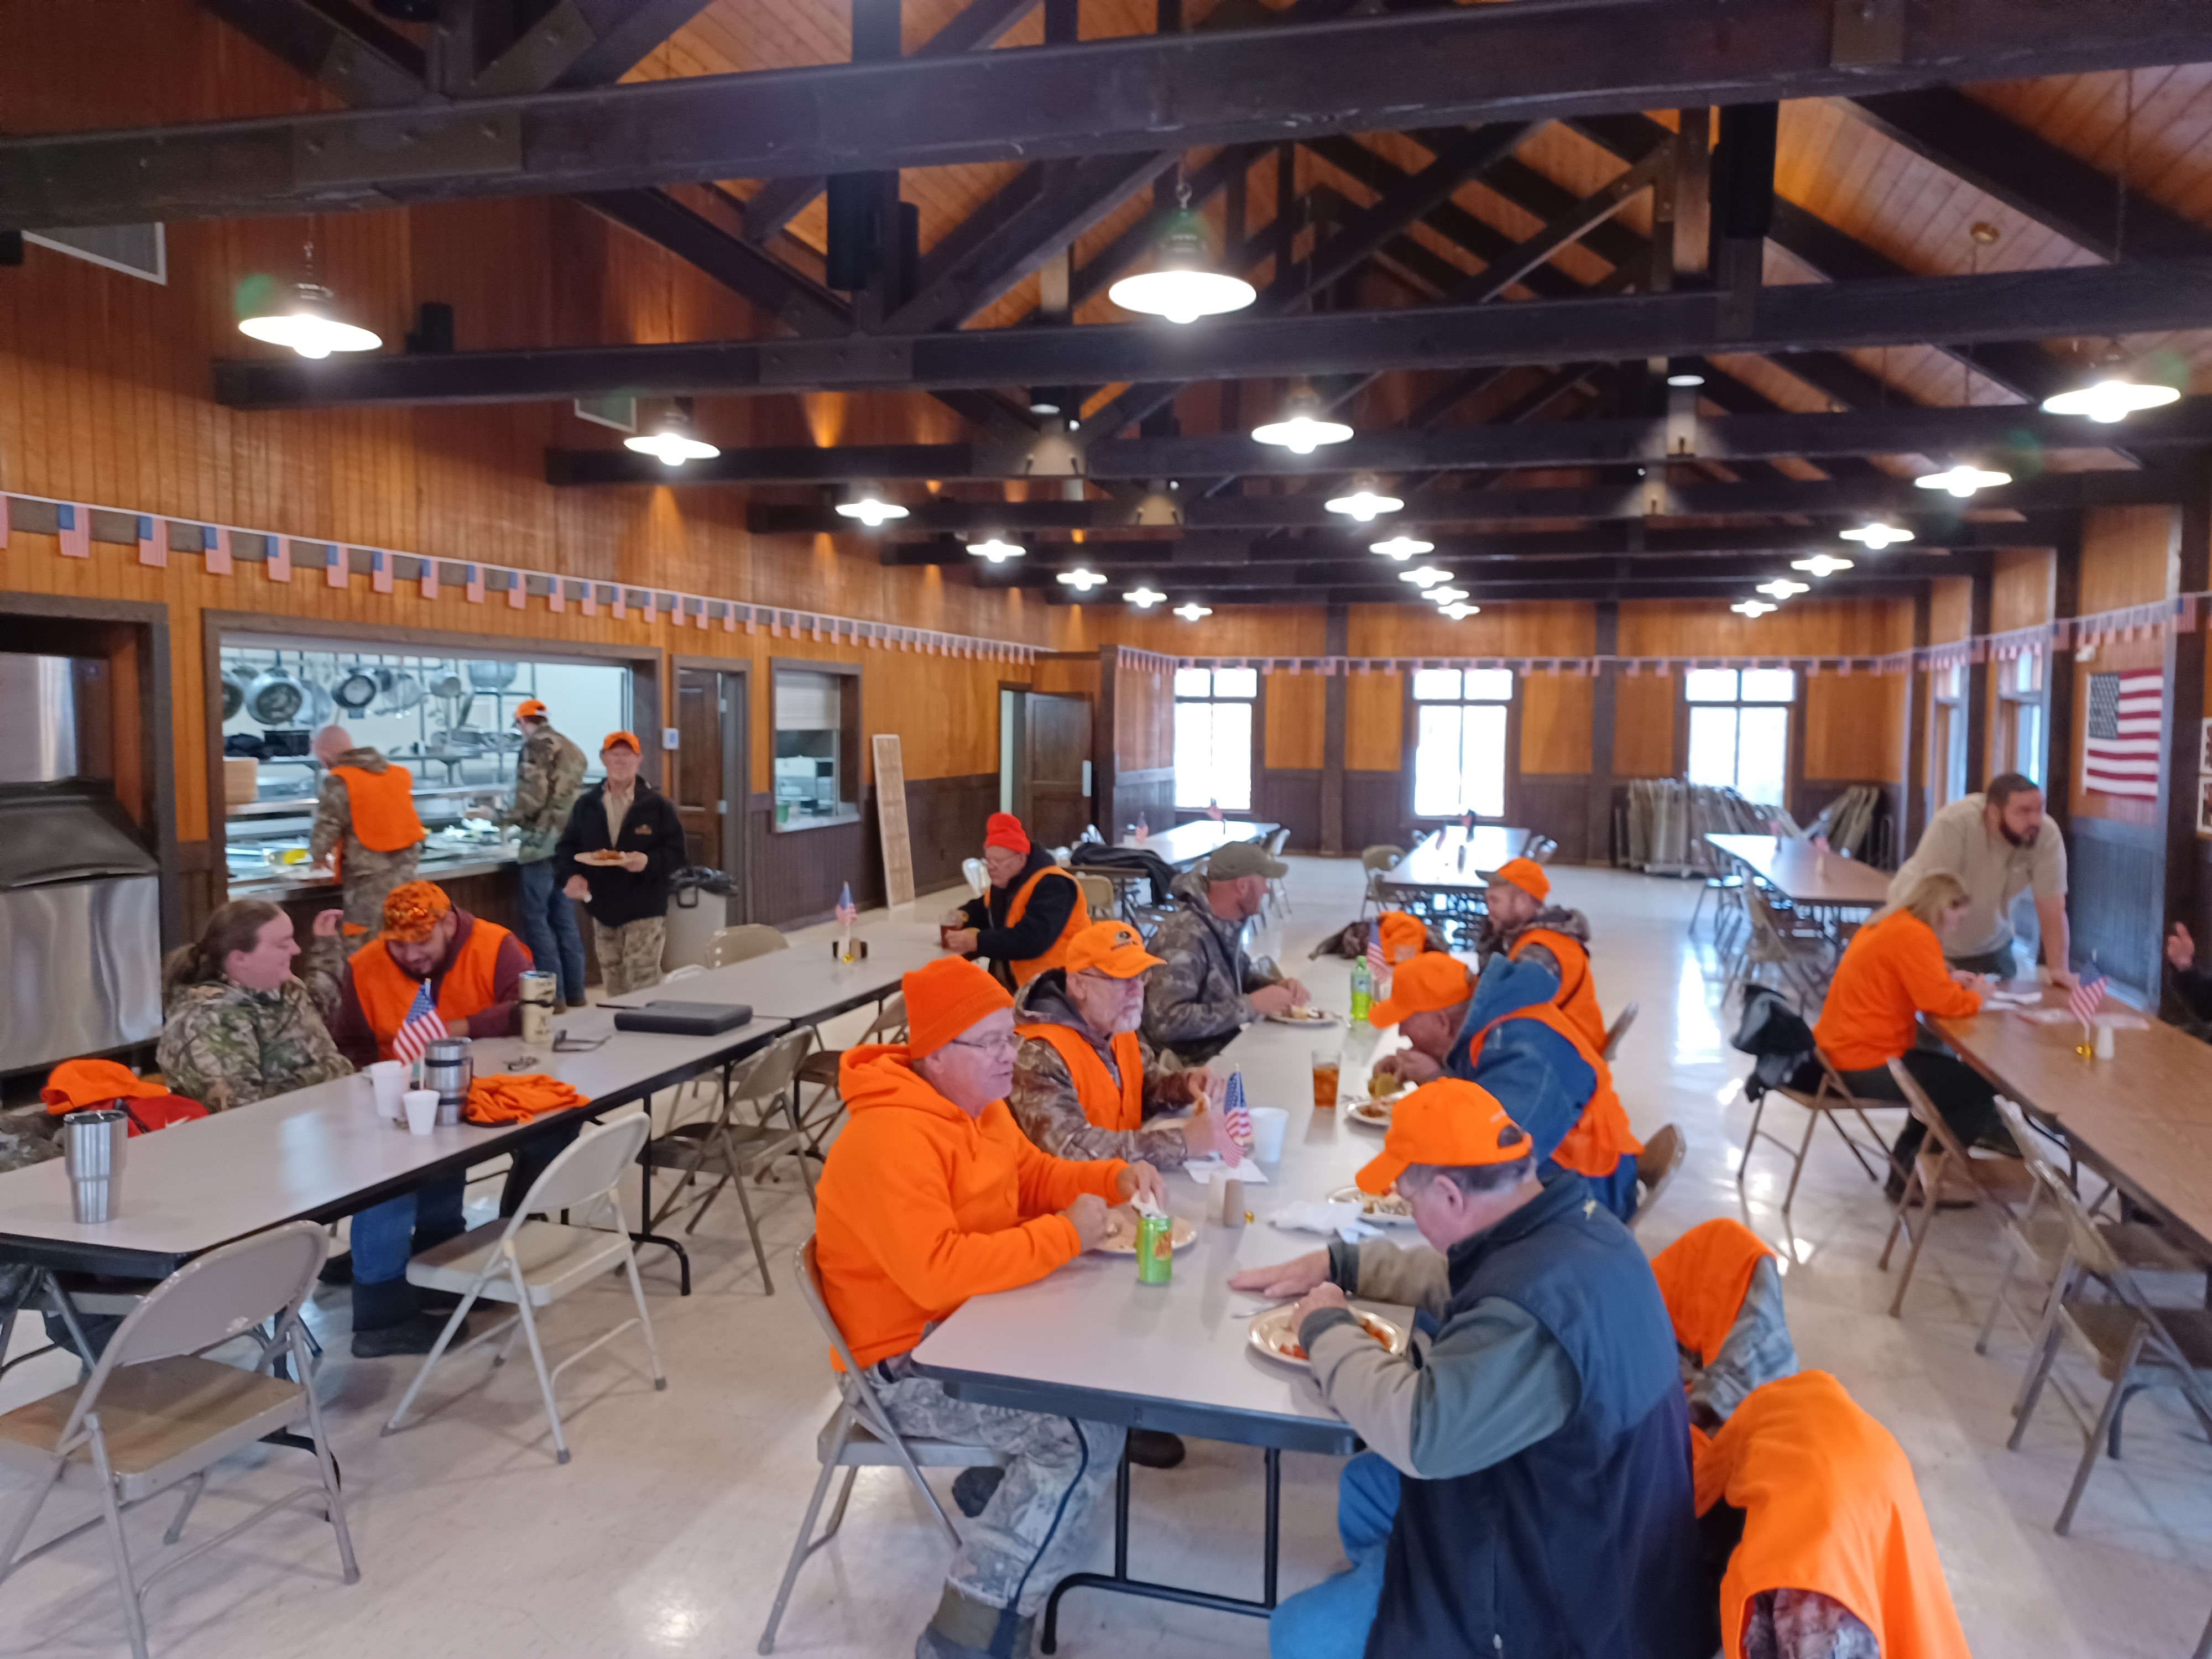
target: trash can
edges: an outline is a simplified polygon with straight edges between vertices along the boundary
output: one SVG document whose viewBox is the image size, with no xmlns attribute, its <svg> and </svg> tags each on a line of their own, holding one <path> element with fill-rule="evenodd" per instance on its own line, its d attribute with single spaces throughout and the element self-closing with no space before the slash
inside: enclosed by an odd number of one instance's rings
<svg viewBox="0 0 2212 1659">
<path fill-rule="evenodd" d="M 672 878 L 665 928 L 663 971 L 687 965 L 703 964 L 713 934 L 727 925 L 727 901 L 736 891 L 734 881 L 724 872 L 704 866 L 683 868 Z"/>
</svg>

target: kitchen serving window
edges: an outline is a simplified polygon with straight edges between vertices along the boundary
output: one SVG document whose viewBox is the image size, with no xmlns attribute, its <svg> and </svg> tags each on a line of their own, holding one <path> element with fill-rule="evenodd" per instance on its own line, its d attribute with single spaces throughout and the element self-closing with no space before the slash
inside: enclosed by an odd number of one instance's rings
<svg viewBox="0 0 2212 1659">
<path fill-rule="evenodd" d="M 777 662 L 775 665 L 773 777 L 776 828 L 797 829 L 855 819 L 859 817 L 860 680 L 857 674 Z"/>
</svg>

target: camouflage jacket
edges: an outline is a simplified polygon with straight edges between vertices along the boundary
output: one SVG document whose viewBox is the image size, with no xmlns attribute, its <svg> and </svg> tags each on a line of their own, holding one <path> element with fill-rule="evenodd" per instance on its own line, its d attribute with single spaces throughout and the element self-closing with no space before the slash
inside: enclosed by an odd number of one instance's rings
<svg viewBox="0 0 2212 1659">
<path fill-rule="evenodd" d="M 157 1048 L 157 1061 L 172 1091 L 220 1111 L 351 1073 L 355 1067 L 339 1054 L 307 986 L 294 979 L 273 993 L 258 993 L 226 981 L 183 987 L 173 999 Z"/>
<path fill-rule="evenodd" d="M 579 746 L 548 725 L 531 731 L 518 757 L 514 799 L 499 821 L 520 830 L 518 862 L 532 862 L 550 858 L 580 791 L 586 767 L 586 758 Z"/>
<path fill-rule="evenodd" d="M 1577 941 L 1587 951 L 1590 938 L 1589 924 L 1582 912 L 1562 907 L 1547 906 L 1522 927 L 1509 933 L 1498 928 L 1494 921 L 1486 915 L 1481 923 L 1475 946 L 1479 966 L 1486 967 L 1492 955 L 1502 951 L 1510 955 L 1516 940 L 1531 930 L 1551 931 Z M 1515 960 L 1536 962 L 1563 983 L 1565 977 L 1555 953 L 1546 945 L 1533 945 Z"/>
<path fill-rule="evenodd" d="M 1240 944 L 1243 924 L 1223 921 L 1213 914 L 1207 901 L 1208 882 L 1195 871 L 1178 877 L 1170 888 L 1177 907 L 1164 920 L 1147 948 L 1164 963 L 1148 975 L 1142 1034 L 1154 1048 L 1171 1050 L 1185 1060 L 1204 1058 L 1253 1018 L 1248 994 L 1276 981 L 1255 971 Z"/>
<path fill-rule="evenodd" d="M 0 1114 L 0 1173 L 46 1161 L 59 1155 L 60 1150 L 52 1133 L 57 1121 L 40 1105 Z"/>
<path fill-rule="evenodd" d="M 1023 1131 L 1033 1143 L 1050 1156 L 1075 1162 L 1112 1158 L 1146 1162 L 1163 1170 L 1182 1167 L 1187 1155 L 1180 1123 L 1151 1121 L 1156 1114 L 1176 1111 L 1181 1103 L 1162 1099 L 1162 1085 L 1178 1073 L 1139 1036 L 1138 1042 L 1143 1074 L 1144 1126 L 1130 1132 L 1100 1128 L 1089 1122 L 1065 1058 L 1047 1040 L 1033 1037 L 1024 1040 L 1018 1055 L 1006 1103 Z M 1109 1049 L 1099 1043 L 1066 994 L 1064 970 L 1052 969 L 1033 979 L 1017 999 L 1017 1024 L 1061 1025 L 1074 1030 L 1089 1042 L 1118 1085 L 1121 1080 Z"/>
</svg>

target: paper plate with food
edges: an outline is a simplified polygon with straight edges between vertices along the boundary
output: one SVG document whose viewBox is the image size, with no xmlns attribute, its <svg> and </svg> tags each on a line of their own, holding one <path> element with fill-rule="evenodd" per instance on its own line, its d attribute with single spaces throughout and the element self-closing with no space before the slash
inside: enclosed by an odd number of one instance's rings
<svg viewBox="0 0 2212 1659">
<path fill-rule="evenodd" d="M 1344 1109 L 1346 1119 L 1366 1127 L 1377 1130 L 1387 1130 L 1391 1121 L 1392 1103 L 1369 1098 L 1351 1103 Z"/>
<path fill-rule="evenodd" d="M 1331 1012 L 1308 1006 L 1301 1006 L 1264 1016 L 1269 1022 L 1315 1028 L 1329 1027 L 1339 1024 L 1338 1017 Z"/>
<path fill-rule="evenodd" d="M 1358 1204 L 1364 1219 L 1380 1224 L 1411 1224 L 1413 1218 L 1408 1201 L 1395 1193 L 1379 1195 L 1365 1193 L 1355 1184 L 1343 1187 L 1328 1194 L 1330 1202 Z"/>
<path fill-rule="evenodd" d="M 623 865 L 624 854 L 612 848 L 583 852 L 574 855 L 578 863 L 597 867 L 615 867 Z"/>
<path fill-rule="evenodd" d="M 1304 1368 L 1310 1364 L 1291 1323 L 1295 1304 L 1274 1309 L 1253 1319 L 1249 1340 L 1253 1347 L 1269 1358 Z M 1368 1335 L 1395 1356 L 1406 1353 L 1409 1339 L 1406 1330 L 1391 1321 L 1357 1307 L 1350 1310 Z"/>
<path fill-rule="evenodd" d="M 1103 1240 L 1091 1248 L 1095 1253 L 1129 1256 L 1136 1255 L 1138 1246 L 1138 1218 L 1133 1208 L 1125 1205 L 1110 1208 L 1108 1212 L 1108 1231 Z M 1171 1249 L 1180 1252 L 1194 1242 L 1199 1234 L 1196 1224 L 1178 1216 L 1171 1219 L 1170 1241 Z"/>
</svg>

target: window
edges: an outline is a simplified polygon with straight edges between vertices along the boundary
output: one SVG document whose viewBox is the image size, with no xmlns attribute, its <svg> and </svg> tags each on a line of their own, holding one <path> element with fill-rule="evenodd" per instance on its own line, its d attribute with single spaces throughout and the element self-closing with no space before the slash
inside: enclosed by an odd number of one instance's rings
<svg viewBox="0 0 2212 1659">
<path fill-rule="evenodd" d="M 1966 702 L 1967 677 L 1964 665 L 1954 664 L 1930 672 L 1933 729 L 1931 744 L 1935 805 L 1940 806 L 1960 797 L 1967 791 L 1966 750 L 1970 715 Z"/>
<path fill-rule="evenodd" d="M 1685 699 L 1689 707 L 1688 780 L 1692 785 L 1730 788 L 1756 804 L 1779 806 L 1784 802 L 1788 767 L 1790 714 L 1796 695 L 1796 672 L 1784 669 L 1715 670 L 1688 670 L 1684 676 Z"/>
<path fill-rule="evenodd" d="M 2031 651 L 1996 665 L 1999 688 L 1996 770 L 2011 769 L 2026 775 L 2040 787 L 2044 782 L 2044 701 L 2041 681 L 2042 653 Z"/>
<path fill-rule="evenodd" d="M 837 672 L 774 663 L 774 759 L 775 824 L 779 829 L 799 829 L 859 817 L 859 680 L 857 672 Z"/>
<path fill-rule="evenodd" d="M 1254 710 L 1258 691 L 1258 670 L 1249 668 L 1183 668 L 1175 673 L 1175 805 L 1180 810 L 1203 810 L 1216 804 L 1225 811 L 1249 811 L 1252 805 Z"/>
<path fill-rule="evenodd" d="M 1504 669 L 1431 669 L 1416 671 L 1411 679 L 1415 708 L 1414 808 L 1415 817 L 1454 817 L 1468 811 L 1489 817 L 1504 817 L 1508 706 L 1513 695 L 1513 673 Z"/>
</svg>

